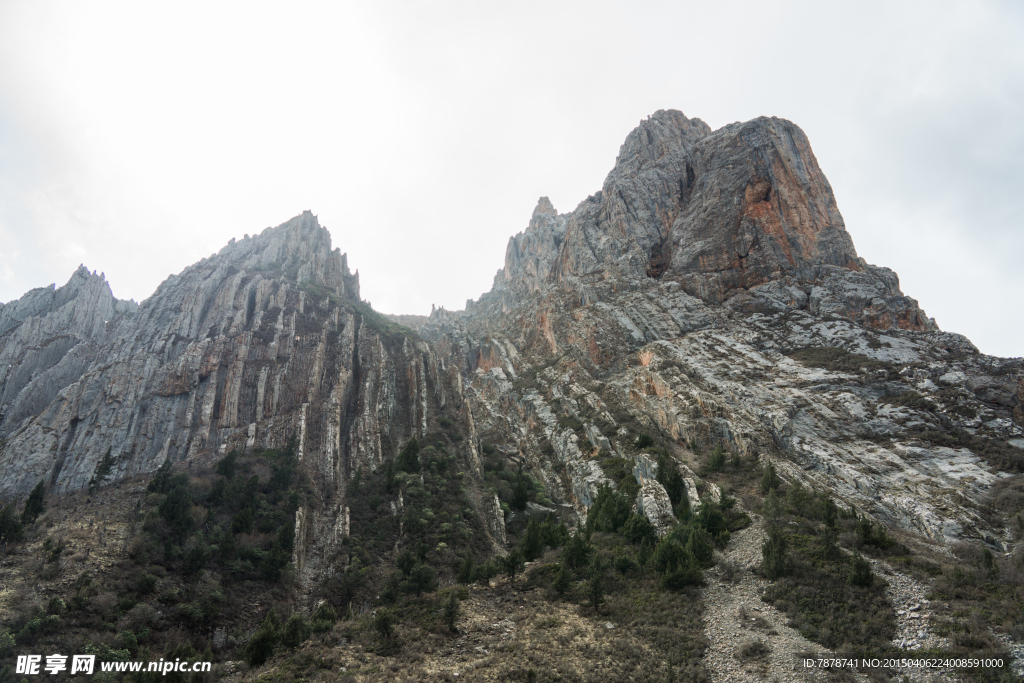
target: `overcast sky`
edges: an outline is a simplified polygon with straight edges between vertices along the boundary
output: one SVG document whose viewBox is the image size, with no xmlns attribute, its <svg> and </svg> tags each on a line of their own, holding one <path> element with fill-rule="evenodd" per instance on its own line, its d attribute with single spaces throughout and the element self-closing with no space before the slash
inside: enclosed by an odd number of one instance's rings
<svg viewBox="0 0 1024 683">
<path fill-rule="evenodd" d="M 537 198 L 545 194 L 564 213 L 600 188 L 627 133 L 656 109 L 673 108 L 717 126 L 762 115 L 782 116 L 802 126 L 833 189 L 860 256 L 898 271 L 902 286 L 944 329 L 966 334 L 987 354 L 1024 356 L 1024 3 L 1018 2 L 765 2 L 517 2 L 215 3 L 65 2 L 0 0 L 0 302 L 17 298 L 30 288 L 65 282 L 80 263 L 105 273 L 116 296 L 141 301 L 165 278 L 245 234 L 253 234 L 310 208 L 360 273 L 363 297 L 383 312 L 427 314 L 434 303 L 454 310 L 489 289 L 509 237 L 525 228 Z"/>
</svg>

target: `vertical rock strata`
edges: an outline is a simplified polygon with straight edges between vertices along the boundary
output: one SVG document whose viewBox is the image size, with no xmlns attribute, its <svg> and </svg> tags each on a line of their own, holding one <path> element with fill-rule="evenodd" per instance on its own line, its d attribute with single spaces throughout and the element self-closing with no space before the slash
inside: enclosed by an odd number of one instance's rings
<svg viewBox="0 0 1024 683">
<path fill-rule="evenodd" d="M 410 331 L 391 325 L 358 298 L 358 275 L 349 272 L 345 255 L 331 246 L 329 234 L 309 211 L 282 225 L 236 242 L 167 280 L 141 305 L 113 300 L 106 282 L 81 268 L 63 289 L 34 291 L 0 310 L 0 320 L 6 328 L 0 347 L 5 362 L 1 499 L 24 496 L 41 478 L 53 493 L 86 488 L 108 449 L 115 461 L 109 480 L 152 472 L 164 462 L 215 458 L 233 448 L 282 447 L 293 434 L 319 498 L 313 509 L 300 511 L 297 561 L 310 573 L 316 566 L 314 555 L 321 558 L 347 529 L 343 482 L 360 467 L 373 471 L 411 437 L 425 435 L 427 414 L 445 406 L 469 419 L 461 400 L 460 378 L 438 364 L 430 347 Z"/>
<path fill-rule="evenodd" d="M 714 130 L 675 111 L 659 111 L 629 134 L 601 190 L 564 215 L 542 197 L 524 232 L 512 238 L 492 290 L 461 312 L 434 311 L 428 319 L 401 318 L 416 331 L 375 314 L 359 297 L 358 279 L 311 212 L 237 242 L 168 279 L 142 305 L 115 300 L 103 279 L 81 268 L 63 288 L 35 290 L 0 308 L 0 437 L 0 500 L 25 495 L 41 478 L 55 492 L 85 488 L 108 449 L 114 461 L 111 479 L 152 472 L 164 462 L 215 458 L 231 449 L 282 446 L 293 434 L 318 500 L 298 512 L 295 561 L 301 582 L 329 573 L 330 550 L 349 530 L 344 486 L 358 468 L 377 470 L 409 440 L 435 430 L 440 413 L 457 416 L 458 460 L 494 543 L 505 543 L 505 524 L 499 504 L 482 486 L 481 453 L 485 445 L 530 472 L 565 516 L 584 514 L 600 485 L 611 482 L 602 462 L 618 457 L 637 479 L 641 509 L 662 529 L 672 514 L 651 453 L 638 452 L 627 426 L 660 435 L 694 505 L 701 503 L 692 443 L 716 444 L 746 457 L 774 461 L 783 476 L 810 484 L 889 523 L 944 541 L 971 536 L 1003 544 L 1003 531 L 987 528 L 977 509 L 989 486 L 1020 458 L 1021 361 L 984 357 L 964 337 L 942 332 L 900 288 L 896 274 L 859 259 L 828 184 L 802 131 L 787 120 L 763 118 Z M 941 445 L 923 434 L 971 433 L 970 445 Z M 793 351 L 815 349 L 845 363 L 808 363 Z M 997 456 L 981 455 L 978 444 L 998 444 Z"/>
</svg>

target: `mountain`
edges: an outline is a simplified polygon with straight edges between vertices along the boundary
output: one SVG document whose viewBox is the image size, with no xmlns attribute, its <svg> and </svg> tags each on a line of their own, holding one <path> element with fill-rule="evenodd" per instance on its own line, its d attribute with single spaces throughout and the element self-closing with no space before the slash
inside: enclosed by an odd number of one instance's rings
<svg viewBox="0 0 1024 683">
<path fill-rule="evenodd" d="M 524 232 L 511 238 L 492 290 L 460 311 L 434 310 L 430 316 L 381 316 L 359 298 L 358 278 L 312 212 L 238 241 L 165 281 L 142 304 L 115 300 L 103 278 L 80 268 L 65 287 L 35 290 L 0 308 L 0 360 L 6 359 L 0 420 L 0 501 L 23 499 L 40 483 L 51 498 L 50 523 L 70 534 L 80 507 L 112 504 L 126 555 L 111 555 L 106 565 L 149 567 L 176 591 L 206 596 L 175 612 L 172 623 L 220 652 L 242 652 L 220 632 L 255 633 L 270 585 L 274 604 L 309 615 L 325 600 L 364 626 L 344 636 L 358 640 L 379 626 L 382 658 L 394 644 L 374 608 L 400 604 L 399 623 L 420 623 L 418 596 L 490 559 L 488 578 L 520 548 L 535 560 L 527 584 L 554 596 L 558 549 L 587 537 L 582 551 L 615 563 L 607 607 L 594 597 L 592 615 L 624 615 L 622 574 L 697 619 L 658 624 L 633 611 L 627 637 L 650 656 L 616 665 L 617 676 L 645 676 L 671 665 L 695 680 L 781 672 L 800 647 L 864 653 L 869 647 L 963 649 L 962 631 L 994 651 L 1012 653 L 1024 636 L 1011 615 L 1024 597 L 1018 577 L 1024 501 L 1024 377 L 1021 360 L 984 356 L 962 335 L 944 331 L 901 289 L 895 272 L 860 259 L 805 134 L 788 120 L 761 118 L 716 129 L 676 111 L 658 111 L 629 134 L 601 189 L 565 215 L 541 197 Z M 867 606 L 856 637 L 845 635 L 851 623 L 830 621 L 811 609 L 793 595 L 846 579 L 861 552 L 887 584 L 851 578 L 848 599 Z M 775 628 L 748 634 L 776 654 L 740 656 L 743 645 L 715 633 L 751 627 L 734 619 L 747 591 Z M 996 580 L 991 599 L 968 593 L 943 563 L 978 562 L 969 581 Z M 584 581 L 598 595 L 607 566 L 583 564 L 566 581 Z M 968 607 L 1006 616 L 966 627 L 953 614 Z M 769 545 L 788 538 L 790 563 L 770 564 Z M 501 603 L 474 593 L 465 597 L 485 614 Z M 200 618 L 215 594 L 235 607 Z M 927 592 L 945 601 L 919 612 Z M 513 650 L 500 663 L 507 668 L 524 657 Z M 67 580 L 51 592 L 84 590 Z M 40 549 L 47 531 L 28 532 Z M 579 666 L 565 680 L 588 680 Z"/>
</svg>

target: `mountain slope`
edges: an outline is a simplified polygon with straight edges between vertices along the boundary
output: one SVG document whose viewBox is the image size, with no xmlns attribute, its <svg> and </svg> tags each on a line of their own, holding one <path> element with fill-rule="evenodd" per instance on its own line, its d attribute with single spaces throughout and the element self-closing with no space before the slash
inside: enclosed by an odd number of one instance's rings
<svg viewBox="0 0 1024 683">
<path fill-rule="evenodd" d="M 114 301 L 102 280 L 81 270 L 59 291 L 36 290 L 0 310 L 0 353 L 8 359 L 0 452 L 0 501 L 24 498 L 39 481 L 65 505 L 84 505 L 85 492 L 159 471 L 147 494 L 134 489 L 140 518 L 123 522 L 132 562 L 159 566 L 182 591 L 213 596 L 207 580 L 240 601 L 269 590 L 298 614 L 310 614 L 323 599 L 354 619 L 330 632 L 370 645 L 374 608 L 401 604 L 407 627 L 433 643 L 434 588 L 458 577 L 490 579 L 522 549 L 536 560 L 526 583 L 544 600 L 563 593 L 582 603 L 590 590 L 593 612 L 630 620 L 653 656 L 699 680 L 705 676 L 699 614 L 706 598 L 717 605 L 722 592 L 697 593 L 703 571 L 729 578 L 729 560 L 713 571 L 715 547 L 774 580 L 765 596 L 794 622 L 786 648 L 807 637 L 833 653 L 909 647 L 907 621 L 881 583 L 848 583 L 852 559 L 833 547 L 871 554 L 877 571 L 899 578 L 889 561 L 929 571 L 954 557 L 979 563 L 969 581 L 995 580 L 988 596 L 971 593 L 940 569 L 934 591 L 949 597 L 936 622 L 967 608 L 1008 615 L 1024 603 L 1016 571 L 1020 555 L 1024 429 L 1022 361 L 984 356 L 963 336 L 941 330 L 900 287 L 896 273 L 861 260 L 803 131 L 786 120 L 762 118 L 716 130 L 677 111 L 658 111 L 629 134 L 601 190 L 564 215 L 542 197 L 524 232 L 511 238 L 492 290 L 460 312 L 436 310 L 428 318 L 379 315 L 359 299 L 358 279 L 311 212 L 237 242 L 166 281 L 140 306 Z M 839 583 L 863 609 L 852 623 L 823 625 L 786 592 Z M 793 561 L 785 572 L 752 565 L 760 549 L 737 548 L 729 534 L 750 527 L 739 539 L 789 538 Z M 255 609 L 195 621 L 198 606 L 176 616 L 180 628 L 255 631 Z M 956 622 L 945 641 L 929 630 L 914 646 L 966 647 L 953 632 L 992 644 L 989 626 Z M 577 565 L 558 552 L 578 524 L 596 564 Z M 637 608 L 642 592 L 686 616 L 661 624 Z M 711 642 L 716 678 L 734 643 Z M 660 660 L 633 663 L 617 675 L 653 675 Z M 292 556 L 287 589 L 274 582 L 282 552 Z M 188 499 L 200 513 L 177 516 L 168 501 Z M 1017 627 L 997 624 L 1005 638 L 1024 636 Z M 235 478 L 235 458 L 255 480 Z M 855 626 L 861 629 L 849 643 L 835 638 Z M 608 604 L 601 605 L 602 576 L 609 582 Z M 569 589 L 555 580 L 570 564 Z"/>
</svg>

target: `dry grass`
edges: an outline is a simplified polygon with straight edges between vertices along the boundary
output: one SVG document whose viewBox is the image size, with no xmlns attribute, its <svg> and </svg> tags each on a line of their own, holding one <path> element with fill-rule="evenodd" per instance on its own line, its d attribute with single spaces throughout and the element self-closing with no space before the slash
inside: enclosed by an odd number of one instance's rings
<svg viewBox="0 0 1024 683">
<path fill-rule="evenodd" d="M 502 581 L 492 586 L 467 588 L 458 634 L 436 631 L 405 620 L 396 630 L 397 647 L 383 654 L 367 617 L 357 621 L 340 623 L 329 633 L 316 637 L 294 653 L 274 660 L 261 669 L 248 672 L 242 680 L 262 680 L 269 676 L 275 680 L 444 681 L 541 681 L 592 682 L 634 680 L 663 680 L 666 667 L 662 656 L 624 623 L 608 629 L 609 616 L 592 617 L 572 603 L 548 602 L 541 590 L 520 591 Z M 679 675 L 676 680 L 694 680 Z"/>
</svg>

